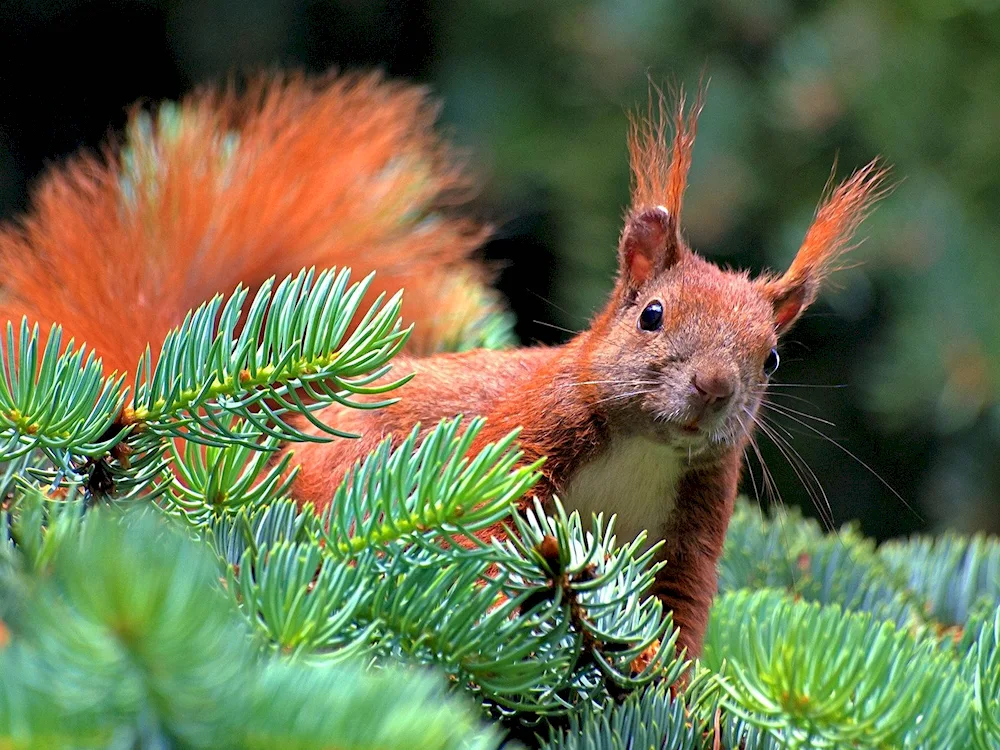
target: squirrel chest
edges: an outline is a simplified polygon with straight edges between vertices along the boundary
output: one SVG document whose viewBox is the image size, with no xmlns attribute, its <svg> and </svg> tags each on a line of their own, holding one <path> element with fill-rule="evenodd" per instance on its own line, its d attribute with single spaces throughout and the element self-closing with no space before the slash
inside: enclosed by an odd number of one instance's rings
<svg viewBox="0 0 1000 750">
<path fill-rule="evenodd" d="M 683 459 L 673 447 L 638 437 L 615 439 L 607 449 L 578 469 L 570 478 L 560 498 L 568 511 L 578 510 L 586 526 L 592 514 L 604 513 L 605 523 L 613 513 L 617 517 L 615 532 L 620 543 L 631 542 L 643 529 L 648 531 L 647 544 L 659 539 L 676 505 L 677 488 L 683 472 Z"/>
</svg>

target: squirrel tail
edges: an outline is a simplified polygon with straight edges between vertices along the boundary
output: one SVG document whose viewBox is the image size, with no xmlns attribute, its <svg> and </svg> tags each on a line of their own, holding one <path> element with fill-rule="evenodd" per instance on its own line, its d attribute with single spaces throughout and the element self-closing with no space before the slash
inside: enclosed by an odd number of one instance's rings
<svg viewBox="0 0 1000 750">
<path fill-rule="evenodd" d="M 137 109 L 130 117 L 124 140 L 99 156 L 82 154 L 46 176 L 34 192 L 31 211 L 18 224 L 0 228 L 0 322 L 26 316 L 46 330 L 56 322 L 79 343 L 85 342 L 103 358 L 106 371 L 130 372 L 149 343 L 155 354 L 169 330 L 180 323 L 186 312 L 217 293 L 230 293 L 240 282 L 253 291 L 271 275 L 281 277 L 305 267 L 350 266 L 356 279 L 377 271 L 370 295 L 404 289 L 403 318 L 416 324 L 409 350 L 424 353 L 452 340 L 496 302 L 487 289 L 484 268 L 470 257 L 488 233 L 481 224 L 446 213 L 466 198 L 468 184 L 458 163 L 433 130 L 436 112 L 420 89 L 368 74 L 310 79 L 299 75 L 259 78 L 241 92 L 204 90 L 177 104 L 162 104 L 154 113 Z"/>
</svg>

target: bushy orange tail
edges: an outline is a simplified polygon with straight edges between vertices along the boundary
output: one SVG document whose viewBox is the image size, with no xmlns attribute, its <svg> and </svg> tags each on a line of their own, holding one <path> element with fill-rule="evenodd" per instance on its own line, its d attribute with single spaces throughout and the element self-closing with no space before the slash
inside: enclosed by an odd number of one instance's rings
<svg viewBox="0 0 1000 750">
<path fill-rule="evenodd" d="M 0 229 L 1 272 L 0 322 L 28 317 L 45 327 L 57 322 L 80 343 L 85 341 L 103 357 L 107 371 L 131 372 L 148 342 L 156 352 L 165 335 L 194 306 L 241 283 L 254 289 L 270 275 L 284 276 L 306 267 L 351 266 L 357 279 L 373 270 L 378 271 L 371 295 L 404 288 L 404 321 L 418 323 L 410 348 L 424 351 L 451 334 L 470 295 L 482 301 L 482 269 L 469 258 L 486 233 L 476 222 L 448 217 L 441 209 L 462 199 L 465 178 L 433 131 L 435 113 L 420 90 L 367 75 L 309 80 L 300 76 L 260 79 L 242 93 L 202 91 L 181 103 L 162 105 L 154 115 L 140 110 L 131 117 L 123 145 L 100 158 L 83 155 L 45 177 L 34 194 L 32 211 L 17 225 Z"/>
</svg>

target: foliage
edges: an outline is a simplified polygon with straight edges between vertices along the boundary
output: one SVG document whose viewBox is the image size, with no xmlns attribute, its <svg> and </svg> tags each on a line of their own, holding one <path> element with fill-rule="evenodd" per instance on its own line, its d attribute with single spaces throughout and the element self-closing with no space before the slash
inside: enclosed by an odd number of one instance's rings
<svg viewBox="0 0 1000 750">
<path fill-rule="evenodd" d="M 964 536 L 948 533 L 935 538 L 917 537 L 905 543 L 892 542 L 883 546 L 879 553 L 892 569 L 902 575 L 907 584 L 925 597 L 931 614 L 937 619 L 947 624 L 960 625 L 968 621 L 983 602 L 988 605 L 1000 600 L 1000 548 L 993 538 L 982 535 Z"/>
<path fill-rule="evenodd" d="M 379 446 L 348 473 L 321 514 L 290 499 L 291 459 L 274 456 L 281 442 L 306 439 L 293 418 L 317 419 L 316 404 L 377 409 L 392 389 L 391 358 L 405 340 L 395 299 L 362 314 L 353 302 L 361 294 L 343 272 L 305 273 L 265 287 L 245 311 L 246 328 L 236 329 L 246 298 L 239 292 L 195 311 L 170 337 L 159 358 L 145 357 L 134 399 L 89 356 L 54 333 L 42 352 L 30 326 L 10 327 L 0 382 L 4 465 L 0 536 L 0 741 L 12 747 L 206 747 L 497 748 L 507 732 L 523 741 L 558 748 L 977 747 L 1000 747 L 1000 606 L 995 583 L 1000 541 L 985 537 L 917 538 L 877 547 L 851 527 L 827 534 L 795 513 L 768 519 L 740 502 L 731 527 L 702 660 L 693 665 L 675 654 L 676 634 L 659 601 L 645 593 L 661 563 L 642 537 L 618 543 L 612 519 L 584 519 L 535 502 L 513 512 L 538 477 L 539 465 L 522 465 L 515 432 L 472 453 L 483 419 L 448 419 Z M 479 538 L 502 522 L 507 533 Z M 331 429 L 319 439 L 349 439 Z"/>
<path fill-rule="evenodd" d="M 956 630 L 934 618 L 932 591 L 908 586 L 909 579 L 892 576 L 881 556 L 911 560 L 916 581 L 941 580 L 954 559 L 919 557 L 928 540 L 899 541 L 879 551 L 851 531 L 823 536 L 816 525 L 792 513 L 780 520 L 763 518 L 744 501 L 734 516 L 722 565 L 723 593 L 714 605 L 703 656 L 685 696 L 675 698 L 662 686 L 648 689 L 617 705 L 573 719 L 569 729 L 554 733 L 547 746 L 553 750 L 642 747 L 755 749 L 844 747 L 957 748 L 991 748 L 1000 746 L 1000 649 L 1000 601 L 994 596 Z M 837 567 L 812 569 L 802 551 L 827 544 L 841 549 L 848 594 L 826 597 L 816 587 L 815 569 L 839 577 Z M 905 623 L 886 616 L 896 611 L 870 605 L 897 599 L 913 609 Z M 883 575 L 864 578 L 850 574 L 853 567 L 871 553 L 868 563 Z M 978 539 L 987 557 L 1000 551 L 1000 539 Z M 952 577 L 951 593 L 967 590 L 967 582 Z"/>
<path fill-rule="evenodd" d="M 21 497 L 8 540 L 19 548 L 18 569 L 4 580 L 19 587 L 15 618 L 5 617 L 7 643 L 0 653 L 0 733 L 9 747 L 203 747 L 207 748 L 326 747 L 333 736 L 341 748 L 392 747 L 437 748 L 496 747 L 496 732 L 485 727 L 466 703 L 445 693 L 440 679 L 418 671 L 394 669 L 371 674 L 354 665 L 318 664 L 275 658 L 254 643 L 250 628 L 219 584 L 218 565 L 206 547 L 146 511 L 116 507 L 85 512 L 80 497 L 49 503 L 35 490 Z M 52 554 L 37 554 L 47 546 Z"/>
</svg>

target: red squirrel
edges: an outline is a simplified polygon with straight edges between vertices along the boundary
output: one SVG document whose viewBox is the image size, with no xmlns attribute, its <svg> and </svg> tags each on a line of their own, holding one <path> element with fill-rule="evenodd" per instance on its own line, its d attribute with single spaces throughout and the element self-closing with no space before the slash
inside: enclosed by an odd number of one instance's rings
<svg viewBox="0 0 1000 750">
<path fill-rule="evenodd" d="M 809 304 L 883 188 L 885 171 L 872 161 L 825 196 L 791 266 L 784 274 L 758 277 L 722 269 L 694 254 L 681 235 L 681 211 L 701 103 L 669 109 L 660 96 L 658 114 L 633 120 L 628 139 L 633 187 L 617 249 L 618 275 L 608 302 L 584 331 L 562 346 L 419 356 L 420 345 L 396 361 L 392 375 L 416 374 L 398 393 L 399 403 L 374 411 L 330 407 L 318 413 L 325 422 L 363 435 L 360 439 L 290 445 L 299 471 L 292 490 L 297 499 L 323 509 L 349 468 L 385 437 L 402 437 L 418 422 L 426 428 L 457 413 L 488 417 L 474 450 L 518 427 L 525 462 L 546 458 L 535 493 L 544 500 L 557 495 L 569 510 L 617 515 L 619 537 L 630 539 L 645 528 L 667 562 L 653 588 L 680 628 L 678 647 L 698 655 L 717 583 L 716 567 L 738 489 L 743 454 L 765 386 L 778 365 L 777 343 Z M 464 178 L 430 128 L 434 116 L 418 90 L 365 77 L 313 80 L 294 78 L 261 82 L 243 95 L 201 93 L 154 122 L 140 112 L 131 119 L 127 149 L 101 160 L 84 156 L 49 175 L 35 194 L 33 210 L 21 224 L 0 231 L 0 257 L 7 273 L 0 317 L 56 322 L 95 347 L 112 369 L 131 369 L 148 341 L 155 347 L 186 312 L 211 294 L 315 265 L 379 271 L 377 290 L 404 287 L 404 313 L 426 345 L 460 294 L 486 277 L 470 254 L 486 235 L 481 225 L 447 216 L 425 224 L 404 220 L 407 211 L 453 198 Z"/>
</svg>

